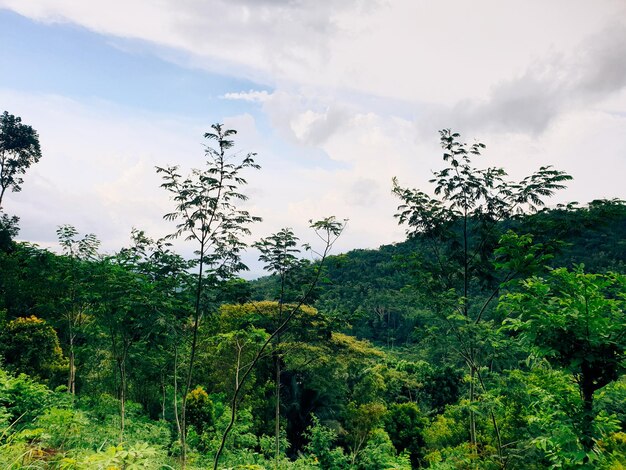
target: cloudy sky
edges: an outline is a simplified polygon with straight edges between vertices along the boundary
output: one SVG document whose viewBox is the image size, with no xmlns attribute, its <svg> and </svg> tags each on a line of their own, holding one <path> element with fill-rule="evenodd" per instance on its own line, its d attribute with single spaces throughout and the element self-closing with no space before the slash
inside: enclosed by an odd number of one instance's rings
<svg viewBox="0 0 626 470">
<path fill-rule="evenodd" d="M 468 142 L 478 140 L 488 145 L 480 166 L 504 166 L 515 180 L 548 163 L 571 174 L 575 180 L 550 203 L 626 197 L 626 3 L 622 0 L 370 0 L 0 0 L 0 108 L 18 116 L 39 131 L 44 158 L 29 170 L 22 193 L 7 194 L 4 209 L 21 217 L 21 238 L 53 247 L 57 225 L 68 223 L 99 236 L 107 252 L 126 246 L 133 226 L 159 238 L 172 229 L 161 217 L 173 208 L 153 168 L 175 163 L 186 169 L 203 165 L 203 133 L 216 121 L 238 130 L 236 150 L 256 153 L 263 170 L 248 174 L 248 209 L 265 220 L 254 228 L 255 239 L 289 226 L 307 241 L 307 220 L 330 215 L 351 219 L 336 251 L 372 247 L 403 240 L 405 231 L 392 218 L 398 203 L 391 194 L 391 178 L 397 175 L 402 185 L 427 189 L 430 172 L 442 166 L 437 130 L 452 127 Z M 260 273 L 254 264 L 250 277 Z"/>
</svg>

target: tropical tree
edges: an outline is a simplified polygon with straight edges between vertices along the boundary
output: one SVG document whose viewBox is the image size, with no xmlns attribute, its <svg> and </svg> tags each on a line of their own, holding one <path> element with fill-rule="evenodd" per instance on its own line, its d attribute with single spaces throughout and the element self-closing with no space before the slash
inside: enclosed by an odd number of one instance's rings
<svg viewBox="0 0 626 470">
<path fill-rule="evenodd" d="M 18 227 L 19 219 L 17 216 L 9 216 L 3 213 L 0 213 L 0 252 L 7 253 L 13 248 L 12 244 L 13 240 L 19 232 L 19 225 Z"/>
<path fill-rule="evenodd" d="M 305 247 L 318 256 L 314 276 L 304 288 L 302 296 L 285 310 L 280 307 L 280 321 L 272 332 L 261 339 L 256 335 L 258 347 L 250 360 L 242 362 L 245 342 L 235 335 L 235 342 L 237 355 L 233 396 L 230 401 L 231 409 L 231 419 L 224 432 L 214 460 L 214 470 L 218 469 L 219 461 L 229 434 L 235 423 L 237 416 L 237 411 L 243 388 L 268 347 L 275 342 L 277 337 L 282 334 L 306 303 L 321 277 L 328 256 L 333 246 L 345 228 L 345 221 L 339 221 L 332 216 L 316 221 L 310 221 L 310 226 L 322 241 L 323 246 L 321 250 L 315 251 L 309 245 Z M 274 242 L 262 241 L 261 260 L 266 262 L 270 272 L 275 272 L 295 263 L 294 246 L 295 238 L 289 230 L 273 236 Z"/>
<path fill-rule="evenodd" d="M 414 467 L 418 467 L 420 458 L 425 445 L 423 435 L 423 430 L 427 421 L 416 404 L 412 402 L 405 403 L 395 403 L 389 408 L 388 413 L 385 417 L 385 428 L 394 445 L 399 452 L 408 451 L 410 456 L 411 462 Z"/>
<path fill-rule="evenodd" d="M 88 266 L 85 262 L 96 258 L 100 243 L 94 234 L 88 234 L 78 239 L 78 231 L 72 225 L 62 225 L 57 230 L 57 235 L 65 256 L 59 259 L 61 266 L 59 272 L 68 288 L 67 294 L 62 301 L 63 317 L 65 321 L 67 330 L 67 343 L 69 364 L 68 375 L 68 393 L 74 395 L 76 390 L 76 375 L 77 369 L 75 347 L 76 339 L 86 319 L 86 312 L 90 304 L 88 296 L 83 288 L 85 271 Z"/>
<path fill-rule="evenodd" d="M 205 133 L 204 138 L 217 143 L 216 149 L 207 144 L 205 152 L 207 158 L 205 170 L 193 169 L 190 175 L 184 179 L 180 174 L 178 166 L 157 167 L 157 173 L 162 174 L 164 181 L 161 186 L 169 192 L 176 204 L 176 210 L 165 215 L 164 219 L 177 222 L 176 231 L 168 237 L 172 239 L 184 236 L 186 240 L 194 241 L 197 245 L 196 256 L 197 274 L 191 343 L 187 372 L 182 391 L 181 414 L 181 438 L 183 468 L 186 461 L 186 401 L 191 388 L 198 341 L 199 324 L 207 309 L 207 303 L 203 301 L 208 290 L 215 287 L 223 280 L 246 268 L 241 259 L 241 252 L 246 246 L 242 238 L 250 233 L 249 225 L 261 219 L 238 207 L 237 203 L 247 200 L 240 188 L 248 182 L 240 174 L 247 168 L 259 169 L 254 161 L 255 153 L 249 153 L 243 156 L 226 152 L 234 146 L 234 141 L 230 139 L 237 131 L 224 128 L 222 124 L 213 124 L 211 132 Z"/>
<path fill-rule="evenodd" d="M 261 253 L 259 260 L 265 263 L 265 270 L 278 277 L 279 282 L 278 305 L 278 314 L 276 320 L 276 328 L 283 322 L 284 298 L 288 274 L 302 264 L 297 255 L 300 251 L 297 246 L 298 239 L 290 228 L 283 228 L 278 232 L 254 244 Z M 281 378 L 281 363 L 282 359 L 280 347 L 281 341 L 281 333 L 276 334 L 273 354 L 275 369 L 275 460 L 277 466 L 280 455 L 280 400 Z"/>
<path fill-rule="evenodd" d="M 21 185 L 24 179 L 21 177 L 32 164 L 38 162 L 41 157 L 41 151 L 37 132 L 30 126 L 22 123 L 21 118 L 10 114 L 6 110 L 0 117 L 0 211 L 2 208 L 2 200 L 7 189 L 17 192 L 21 191 Z"/>
<path fill-rule="evenodd" d="M 164 419 L 167 399 L 167 380 L 170 376 L 173 380 L 173 410 L 177 428 L 180 433 L 181 425 L 178 404 L 178 377 L 180 348 L 179 343 L 184 336 L 184 332 L 188 325 L 188 319 L 192 314 L 193 276 L 190 272 L 194 265 L 193 261 L 186 260 L 172 250 L 171 243 L 163 239 L 154 240 L 141 230 L 133 229 L 131 233 L 132 245 L 121 250 L 117 258 L 126 268 L 143 277 L 153 288 L 150 300 L 155 307 L 153 319 L 155 324 L 151 334 L 151 342 L 150 346 L 152 363 L 144 372 L 149 376 L 141 382 L 148 386 L 157 376 L 160 383 L 161 393 L 161 413 Z M 143 354 L 147 360 L 147 351 Z"/>
<path fill-rule="evenodd" d="M 113 378 L 120 406 L 120 442 L 122 442 L 125 430 L 126 406 L 130 373 L 134 370 L 129 364 L 139 347 L 149 342 L 158 324 L 156 320 L 158 310 L 157 299 L 154 294 L 154 286 L 146 280 L 145 276 L 135 272 L 126 265 L 124 256 L 117 255 L 101 259 L 97 264 L 94 275 L 98 291 L 93 293 L 94 303 L 97 307 L 94 311 L 100 333 L 108 343 L 109 356 L 113 366 Z"/>
<path fill-rule="evenodd" d="M 347 439 L 350 451 L 351 463 L 353 468 L 358 457 L 376 429 L 381 428 L 387 409 L 383 404 L 374 402 L 362 404 L 357 406 L 354 402 L 349 403 L 345 412 L 345 418 L 348 436 Z"/>
<path fill-rule="evenodd" d="M 455 347 L 469 371 L 469 433 L 472 447 L 477 448 L 476 416 L 473 405 L 477 398 L 477 385 L 485 387 L 480 375 L 482 361 L 480 343 L 491 344 L 490 330 L 480 328 L 497 295 L 500 285 L 536 265 L 534 256 L 520 263 L 509 263 L 506 269 L 496 272 L 493 265 L 495 249 L 502 234 L 501 221 L 526 213 L 534 212 L 545 205 L 544 198 L 565 187 L 564 183 L 572 178 L 568 175 L 546 166 L 518 182 L 508 181 L 504 168 L 492 167 L 481 169 L 473 166 L 472 158 L 480 156 L 485 145 L 479 142 L 469 145 L 459 141 L 460 135 L 444 128 L 439 135 L 446 167 L 433 173 L 434 197 L 420 190 L 400 187 L 397 178 L 393 179 L 393 193 L 403 201 L 395 215 L 400 224 L 407 224 L 407 236 L 421 239 L 427 248 L 427 254 L 416 260 L 422 298 L 443 322 L 446 329 L 456 341 Z M 494 427 L 497 435 L 497 426 L 494 419 Z"/>
<path fill-rule="evenodd" d="M 554 365 L 572 374 L 578 386 L 582 402 L 582 413 L 572 418 L 579 418 L 580 441 L 586 452 L 592 451 L 594 444 L 594 393 L 620 377 L 626 370 L 626 275 L 616 273 L 598 274 L 588 274 L 580 267 L 571 271 L 565 268 L 554 269 L 545 277 L 533 277 L 522 282 L 520 291 L 506 294 L 502 297 L 498 308 L 511 317 L 507 321 L 508 329 L 521 335 L 522 339 L 534 347 L 538 355 L 545 357 Z M 576 410 L 568 410 L 571 414 Z"/>
</svg>

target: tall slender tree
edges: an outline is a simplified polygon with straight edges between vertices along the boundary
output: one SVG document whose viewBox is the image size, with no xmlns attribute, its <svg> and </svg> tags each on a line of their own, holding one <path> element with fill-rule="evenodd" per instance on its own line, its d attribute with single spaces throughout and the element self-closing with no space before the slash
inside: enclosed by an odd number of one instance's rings
<svg viewBox="0 0 626 470">
<path fill-rule="evenodd" d="M 265 269 L 273 275 L 277 276 L 279 283 L 277 327 L 282 323 L 283 319 L 286 282 L 289 272 L 302 264 L 297 255 L 300 251 L 297 246 L 298 239 L 290 228 L 283 228 L 279 232 L 259 241 L 254 245 L 261 253 L 259 260 L 265 263 Z M 280 456 L 280 412 L 281 366 L 282 357 L 280 348 L 281 342 L 281 333 L 279 332 L 275 338 L 274 354 L 275 372 L 275 460 L 277 468 Z"/>
<path fill-rule="evenodd" d="M 86 261 L 95 259 L 100 242 L 94 234 L 87 234 L 81 238 L 77 238 L 78 232 L 74 226 L 64 225 L 58 228 L 56 233 L 66 258 L 61 258 L 62 261 L 67 261 L 63 274 L 68 287 L 67 295 L 64 299 L 63 314 L 67 329 L 67 343 L 69 364 L 68 377 L 68 393 L 74 395 L 76 390 L 76 376 L 77 370 L 75 345 L 76 339 L 85 320 L 85 312 L 89 305 L 89 301 L 85 297 L 81 284 L 84 280 L 80 273 Z"/>
<path fill-rule="evenodd" d="M 205 133 L 204 137 L 218 145 L 205 147 L 206 166 L 203 170 L 193 169 L 185 179 L 179 174 L 179 166 L 157 167 L 157 173 L 162 174 L 163 180 L 162 187 L 171 193 L 176 205 L 175 211 L 165 215 L 164 219 L 177 222 L 176 229 L 168 238 L 173 239 L 183 236 L 197 244 L 196 259 L 197 272 L 192 332 L 187 371 L 183 384 L 181 408 L 181 428 L 182 464 L 186 466 L 186 402 L 192 384 L 195 358 L 197 350 L 199 326 L 206 309 L 203 299 L 206 292 L 219 282 L 246 268 L 241 259 L 241 252 L 246 246 L 242 238 L 250 233 L 249 224 L 262 220 L 237 206 L 248 198 L 240 190 L 248 182 L 240 175 L 245 168 L 260 169 L 254 161 L 255 153 L 248 153 L 243 156 L 226 153 L 235 145 L 231 137 L 237 134 L 235 130 L 224 128 L 222 124 L 213 124 L 211 132 Z"/>
<path fill-rule="evenodd" d="M 477 448 L 476 414 L 473 407 L 477 397 L 477 387 L 485 387 L 481 376 L 482 354 L 480 346 L 481 325 L 497 296 L 500 285 L 528 269 L 533 263 L 534 257 L 527 258 L 526 262 L 507 265 L 511 268 L 497 273 L 494 269 L 494 256 L 502 231 L 501 222 L 506 219 L 537 210 L 545 205 L 544 198 L 565 187 L 564 183 L 572 178 L 567 174 L 547 166 L 517 182 L 506 180 L 507 174 L 503 168 L 493 167 L 482 169 L 473 166 L 472 158 L 480 156 L 485 145 L 478 142 L 471 145 L 459 141 L 460 135 L 446 128 L 440 132 L 440 140 L 446 167 L 433 173 L 434 197 L 420 190 L 401 187 L 394 177 L 393 192 L 402 202 L 396 215 L 399 223 L 408 225 L 407 234 L 411 237 L 421 237 L 429 248 L 429 256 L 419 260 L 422 273 L 431 273 L 420 280 L 423 298 L 443 321 L 446 329 L 456 340 L 455 347 L 469 371 L 469 435 L 473 449 Z M 495 418 L 492 413 L 495 434 L 499 435 Z M 502 446 L 498 441 L 498 449 L 501 458 Z"/>
<path fill-rule="evenodd" d="M 112 366 L 113 372 L 112 376 L 114 388 L 119 401 L 120 419 L 120 443 L 124 440 L 127 401 L 129 386 L 129 379 L 134 369 L 130 365 L 131 361 L 150 339 L 155 328 L 155 320 L 157 308 L 153 285 L 143 276 L 128 265 L 125 253 L 118 253 L 99 260 L 94 266 L 94 289 L 93 296 L 95 324 L 100 330 L 100 334 L 108 344 L 108 361 Z"/>
<path fill-rule="evenodd" d="M 189 272 L 194 262 L 187 260 L 172 250 L 171 243 L 163 239 L 155 240 L 146 235 L 143 230 L 133 229 L 131 233 L 132 245 L 119 251 L 118 258 L 125 267 L 135 273 L 142 276 L 152 285 L 151 302 L 155 307 L 154 324 L 150 336 L 150 344 L 152 351 L 152 364 L 158 367 L 161 392 L 161 414 L 165 416 L 167 393 L 166 380 L 172 372 L 174 391 L 173 410 L 178 432 L 180 429 L 177 394 L 178 354 L 178 343 L 184 334 L 185 320 L 189 318 L 193 305 L 190 304 L 189 299 L 194 286 L 193 275 Z"/>
</svg>

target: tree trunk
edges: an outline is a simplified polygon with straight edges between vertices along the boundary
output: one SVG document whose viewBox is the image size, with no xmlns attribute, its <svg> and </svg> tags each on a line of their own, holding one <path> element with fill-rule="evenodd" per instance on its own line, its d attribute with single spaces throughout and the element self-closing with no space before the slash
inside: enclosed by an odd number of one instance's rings
<svg viewBox="0 0 626 470">
<path fill-rule="evenodd" d="M 182 439 L 182 434 L 181 423 L 179 415 L 178 400 L 177 402 L 178 394 L 178 382 L 177 378 L 178 368 L 178 349 L 176 345 L 174 345 L 174 365 L 173 388 L 173 406 L 176 425 L 177 426 L 178 436 Z M 182 446 L 182 440 L 181 444 Z"/>
<path fill-rule="evenodd" d="M 162 401 L 161 405 L 162 411 L 161 409 L 162 420 L 165 421 L 166 413 L 166 388 L 165 373 L 163 372 L 162 371 L 161 376 Z"/>
<path fill-rule="evenodd" d="M 2 209 L 2 202 L 6 188 L 6 186 L 2 186 L 0 192 L 0 209 Z"/>
<path fill-rule="evenodd" d="M 586 452 L 590 452 L 594 448 L 593 431 L 594 418 L 593 409 L 593 396 L 595 389 L 593 381 L 593 376 L 589 373 L 585 373 L 585 365 L 583 365 L 583 374 L 579 385 L 583 402 L 583 411 L 581 423 L 581 435 L 580 439 L 583 447 Z"/>
<path fill-rule="evenodd" d="M 75 395 L 75 377 L 76 373 L 75 366 L 75 355 L 73 345 L 73 339 L 74 338 L 70 337 L 69 360 L 69 371 L 68 384 L 68 388 L 67 392 L 72 395 Z"/>
<path fill-rule="evenodd" d="M 469 413 L 469 424 L 470 440 L 473 452 L 477 453 L 477 443 L 476 420 L 476 416 L 473 408 L 470 408 Z M 470 364 L 469 366 L 470 370 L 469 398 L 470 407 L 473 407 L 475 402 L 476 397 L 475 390 L 475 370 L 474 366 Z"/>
<path fill-rule="evenodd" d="M 74 329 L 73 314 L 68 312 L 67 317 L 68 322 L 69 342 L 69 364 L 67 392 L 72 395 L 75 395 L 76 367 L 75 362 L 75 357 L 74 342 L 76 334 L 75 335 Z"/>
<path fill-rule="evenodd" d="M 192 341 L 190 353 L 189 364 L 186 380 L 184 384 L 180 415 L 181 423 L 180 427 L 181 435 L 181 448 L 182 469 L 186 469 L 186 459 L 187 455 L 186 442 L 186 412 L 187 396 L 191 388 L 191 384 L 193 376 L 193 369 L 197 346 L 201 309 L 201 300 L 203 285 L 203 277 L 204 259 L 205 243 L 203 238 L 200 247 L 200 255 L 194 314 L 194 320 L 192 336 Z"/>
<path fill-rule="evenodd" d="M 276 400 L 275 413 L 275 468 L 278 470 L 280 454 L 280 401 L 281 379 L 281 359 L 280 355 L 281 335 L 280 331 L 277 332 L 275 346 L 275 396 Z M 281 287 L 279 299 L 278 323 L 277 328 L 279 328 L 283 321 L 284 296 L 286 279 L 285 272 L 281 272 Z"/>
<path fill-rule="evenodd" d="M 231 415 L 230 420 L 224 432 L 214 459 L 214 470 L 218 470 L 218 466 L 221 455 L 225 446 L 227 437 L 235 422 L 237 414 L 237 409 L 239 394 L 241 387 L 245 381 L 245 379 L 254 366 L 259 356 L 259 354 L 248 368 L 244 376 L 240 382 L 241 360 L 243 347 L 237 339 L 236 345 L 237 349 L 237 359 L 235 373 L 235 383 L 233 397 L 231 401 Z"/>
<path fill-rule="evenodd" d="M 120 374 L 120 390 L 119 394 L 120 404 L 120 443 L 122 443 L 124 434 L 125 422 L 125 410 L 126 388 L 126 377 L 125 362 L 124 358 L 118 359 L 118 366 Z"/>
<path fill-rule="evenodd" d="M 275 467 L 278 468 L 280 456 L 280 400 L 281 378 L 281 373 L 280 354 L 278 349 L 275 354 L 275 395 L 276 399 L 275 414 Z"/>
</svg>

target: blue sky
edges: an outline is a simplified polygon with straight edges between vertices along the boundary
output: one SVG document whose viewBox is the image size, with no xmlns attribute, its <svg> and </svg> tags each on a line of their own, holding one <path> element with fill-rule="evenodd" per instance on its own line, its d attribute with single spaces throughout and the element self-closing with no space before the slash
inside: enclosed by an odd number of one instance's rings
<svg viewBox="0 0 626 470">
<path fill-rule="evenodd" d="M 336 249 L 369 248 L 404 239 L 392 216 L 398 203 L 391 194 L 391 178 L 396 175 L 404 185 L 427 189 L 431 171 L 442 165 L 436 130 L 452 126 L 468 141 L 479 140 L 488 144 L 482 164 L 506 167 L 514 180 L 548 163 L 573 175 L 575 180 L 552 203 L 608 197 L 626 198 L 622 175 L 626 173 L 626 12 L 622 0 L 557 0 L 550 2 L 478 0 L 469 4 L 460 0 L 364 0 L 304 2 L 276 2 L 267 0 L 147 1 L 0 0 L 0 106 L 38 129 L 45 157 L 28 172 L 23 192 L 7 195 L 6 211 L 21 216 L 22 238 L 53 247 L 57 225 L 68 223 L 102 238 L 104 250 L 113 251 L 126 244 L 133 225 L 158 238 L 172 229 L 160 216 L 172 208 L 154 173 L 154 165 L 178 164 L 187 169 L 202 162 L 202 135 L 211 123 L 222 122 L 238 130 L 237 149 L 257 152 L 262 171 L 248 177 L 249 208 L 265 219 L 253 232 L 256 239 L 289 225 L 306 241 L 308 219 L 332 215 L 350 219 L 349 227 Z"/>
<path fill-rule="evenodd" d="M 180 66 L 152 54 L 149 46 L 142 42 L 109 37 L 95 33 L 75 24 L 61 23 L 50 24 L 35 22 L 10 11 L 0 9 L 0 40 L 3 45 L 2 59 L 8 73 L 2 73 L 1 86 L 21 91 L 57 94 L 78 100 L 101 99 L 156 113 L 171 113 L 216 120 L 225 114 L 240 113 L 249 108 L 238 101 L 224 100 L 219 98 L 228 92 L 253 89 L 269 89 L 251 81 Z"/>
</svg>

